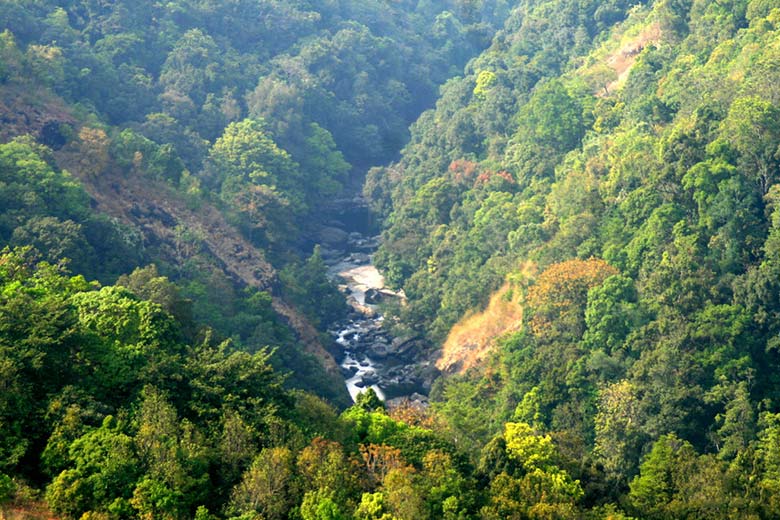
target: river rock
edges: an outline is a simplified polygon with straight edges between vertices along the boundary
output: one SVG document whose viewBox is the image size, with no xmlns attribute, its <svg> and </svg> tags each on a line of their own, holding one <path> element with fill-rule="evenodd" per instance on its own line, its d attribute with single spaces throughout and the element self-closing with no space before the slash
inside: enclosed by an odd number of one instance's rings
<svg viewBox="0 0 780 520">
<path fill-rule="evenodd" d="M 366 373 L 362 378 L 362 382 L 367 386 L 369 386 L 377 384 L 380 382 L 380 378 L 374 373 Z"/>
<path fill-rule="evenodd" d="M 371 260 L 370 256 L 368 254 L 360 252 L 356 252 L 351 254 L 346 260 L 349 262 L 359 265 L 369 264 Z"/>
<path fill-rule="evenodd" d="M 321 228 L 318 234 L 319 240 L 329 248 L 327 249 L 342 249 L 347 244 L 349 236 L 348 233 L 339 228 L 326 226 Z"/>
<path fill-rule="evenodd" d="M 429 407 L 429 400 L 427 396 L 415 392 L 410 395 L 388 399 L 386 402 L 388 409 L 393 409 L 399 407 L 408 407 L 422 411 L 423 411 Z"/>
<path fill-rule="evenodd" d="M 391 355 L 410 359 L 418 355 L 425 347 L 424 341 L 419 337 L 395 338 L 392 342 L 389 349 Z"/>
<path fill-rule="evenodd" d="M 434 363 L 426 362 L 418 366 L 418 376 L 421 382 L 421 387 L 425 392 L 429 393 L 435 380 L 441 375 L 441 370 L 440 372 Z"/>
<path fill-rule="evenodd" d="M 373 242 L 365 240 L 360 240 L 353 244 L 350 244 L 350 248 L 356 251 L 370 255 L 372 253 L 377 249 L 377 244 Z"/>
<path fill-rule="evenodd" d="M 394 292 L 386 288 L 377 286 L 378 282 L 366 278 L 366 266 L 371 264 L 373 254 L 379 243 L 379 236 L 368 237 L 350 229 L 348 234 L 337 222 L 326 219 L 317 236 L 323 248 L 328 248 L 329 256 L 342 252 L 330 269 L 331 278 L 339 285 L 350 307 L 349 319 L 333 325 L 331 334 L 339 340 L 332 345 L 340 349 L 343 377 L 353 383 L 350 390 L 353 396 L 356 388 L 363 389 L 372 386 L 379 386 L 387 399 L 413 395 L 416 403 L 423 402 L 423 394 L 429 392 L 431 375 L 425 355 L 429 350 L 424 340 L 418 336 L 410 336 L 394 339 L 382 327 L 381 316 L 377 314 L 374 305 L 395 298 L 403 298 L 403 294 Z M 421 361 L 427 366 L 418 366 Z"/>
<path fill-rule="evenodd" d="M 355 312 L 349 317 L 356 320 L 375 317 L 376 313 L 375 310 L 369 307 L 358 302 L 354 296 L 351 295 L 346 298 L 348 304 Z"/>
<path fill-rule="evenodd" d="M 369 354 L 372 359 L 386 359 L 389 353 L 386 344 L 378 343 L 374 343 L 369 349 Z"/>
<path fill-rule="evenodd" d="M 325 246 L 321 245 L 320 250 L 321 255 L 325 264 L 329 266 L 333 266 L 340 262 L 343 256 L 344 252 L 339 249 L 335 249 Z"/>
<path fill-rule="evenodd" d="M 354 376 L 358 371 L 358 367 L 354 366 L 343 367 L 342 365 L 341 370 L 344 378 L 348 379 Z"/>
<path fill-rule="evenodd" d="M 366 291 L 364 299 L 367 304 L 377 304 L 381 302 L 383 298 L 383 294 L 378 290 L 374 288 L 370 288 Z"/>
</svg>

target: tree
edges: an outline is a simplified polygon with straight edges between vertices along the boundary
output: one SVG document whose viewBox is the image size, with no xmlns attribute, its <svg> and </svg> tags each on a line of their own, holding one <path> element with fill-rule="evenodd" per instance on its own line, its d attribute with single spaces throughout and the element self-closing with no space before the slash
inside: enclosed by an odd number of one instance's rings
<svg viewBox="0 0 780 520">
<path fill-rule="evenodd" d="M 36 263 L 29 249 L 0 250 L 0 355 L 0 471 L 5 472 L 15 468 L 32 446 L 43 446 L 49 433 L 40 418 L 45 412 L 49 396 L 58 393 L 63 386 L 79 379 L 82 364 L 74 361 L 75 353 L 81 350 L 82 343 L 75 313 L 68 301 L 72 294 L 91 289 L 82 277 L 68 278 L 59 268 L 45 263 Z"/>
<path fill-rule="evenodd" d="M 632 505 L 642 517 L 654 520 L 741 518 L 755 517 L 754 512 L 730 489 L 725 465 L 712 455 L 698 455 L 691 444 L 671 433 L 658 439 L 640 467 L 640 474 L 631 481 L 629 497 Z"/>
<path fill-rule="evenodd" d="M 347 307 L 343 296 L 333 285 L 327 275 L 327 268 L 323 260 L 320 246 L 316 244 L 311 255 L 303 264 L 291 263 L 284 267 L 279 273 L 279 277 L 283 284 L 283 292 L 286 298 L 304 312 L 317 327 L 323 328 L 343 317 Z"/>
<path fill-rule="evenodd" d="M 340 193 L 344 185 L 348 180 L 348 176 L 351 166 L 345 160 L 342 154 L 338 149 L 332 135 L 324 128 L 315 123 L 311 123 L 306 133 L 306 138 L 298 162 L 307 182 L 306 198 L 312 208 L 318 201 L 323 201 Z"/>
<path fill-rule="evenodd" d="M 488 92 L 492 86 L 496 83 L 496 74 L 489 70 L 481 70 L 477 76 L 476 81 L 476 85 L 473 91 L 474 97 L 478 100 L 483 100 L 487 98 Z"/>
<path fill-rule="evenodd" d="M 9 244 L 15 246 L 31 246 L 41 253 L 42 259 L 53 264 L 60 262 L 68 262 L 71 269 L 77 273 L 89 272 L 94 260 L 94 251 L 86 239 L 81 225 L 71 220 L 62 221 L 55 217 L 32 217 L 25 224 L 15 228 Z"/>
<path fill-rule="evenodd" d="M 342 446 L 338 443 L 318 437 L 299 453 L 297 461 L 298 472 L 301 477 L 302 489 L 308 492 L 313 491 L 327 496 L 330 501 L 338 508 L 343 508 L 358 490 L 358 483 L 354 466 L 347 460 Z"/>
<path fill-rule="evenodd" d="M 297 501 L 297 487 L 294 477 L 294 457 L 290 449 L 282 447 L 275 448 L 265 448 L 260 452 L 244 475 L 241 483 L 234 488 L 231 501 L 231 509 L 238 513 L 257 512 L 270 520 L 280 520 L 286 518 Z"/>
<path fill-rule="evenodd" d="M 238 413 L 230 409 L 224 411 L 222 422 L 222 431 L 217 448 L 221 462 L 219 471 L 223 485 L 234 486 L 257 454 L 256 441 L 257 433 L 248 425 L 244 421 Z"/>
<path fill-rule="evenodd" d="M 6 28 L 0 35 L 0 64 L 0 83 L 4 84 L 10 82 L 18 81 L 21 79 L 22 65 L 24 58 L 18 46 L 13 33 Z"/>
<path fill-rule="evenodd" d="M 53 511 L 71 518 L 78 518 L 88 511 L 105 512 L 112 510 L 118 512 L 128 512 L 132 492 L 141 473 L 141 467 L 135 454 L 133 439 L 123 430 L 127 427 L 111 416 L 104 418 L 102 426 L 89 432 L 73 442 L 69 450 L 70 468 L 60 473 L 47 488 L 46 499 Z"/>
<path fill-rule="evenodd" d="M 585 310 L 589 289 L 600 285 L 611 276 L 617 274 L 617 270 L 602 260 L 593 258 L 585 261 L 576 259 L 554 264 L 548 267 L 528 290 L 526 301 L 533 313 L 529 321 L 531 329 L 537 335 L 561 334 L 570 337 L 580 337 L 585 329 Z"/>
<path fill-rule="evenodd" d="M 205 101 L 207 92 L 210 91 L 219 76 L 219 66 L 217 62 L 218 49 L 216 44 L 212 38 L 199 29 L 191 29 L 183 34 L 167 57 L 160 74 L 160 83 L 164 89 L 162 96 L 163 101 L 169 105 L 169 110 L 175 114 L 186 114 L 196 107 L 200 107 Z"/>
<path fill-rule="evenodd" d="M 368 389 L 359 393 L 355 402 L 355 406 L 369 412 L 385 410 L 385 403 L 378 397 L 373 389 L 369 387 Z"/>
<path fill-rule="evenodd" d="M 608 354 L 615 352 L 621 347 L 627 336 L 637 324 L 638 313 L 636 301 L 637 297 L 636 290 L 631 279 L 620 275 L 615 275 L 605 279 L 603 284 L 592 287 L 588 292 L 587 305 L 585 312 L 585 324 L 587 328 L 583 335 L 583 344 L 592 349 L 601 349 Z"/>
<path fill-rule="evenodd" d="M 70 301 L 75 308 L 81 330 L 85 361 L 95 371 L 84 375 L 86 382 L 109 402 L 119 402 L 134 395 L 147 383 L 173 390 L 177 389 L 177 378 L 172 377 L 177 368 L 184 347 L 180 342 L 178 326 L 174 319 L 155 303 L 139 300 L 124 287 L 109 286 L 96 291 L 74 294 Z"/>
<path fill-rule="evenodd" d="M 635 386 L 627 380 L 623 380 L 600 388 L 598 399 L 598 411 L 595 417 L 595 443 L 593 454 L 597 461 L 602 464 L 606 473 L 619 487 L 627 483 L 638 464 L 641 449 L 644 444 L 644 437 L 641 433 L 641 422 L 639 400 Z"/>
<path fill-rule="evenodd" d="M 194 328 L 192 312 L 192 301 L 183 297 L 178 286 L 159 273 L 156 265 L 152 264 L 145 267 L 137 267 L 131 274 L 119 276 L 115 285 L 126 287 L 134 294 L 143 299 L 159 305 L 185 327 Z"/>
<path fill-rule="evenodd" d="M 397 468 L 389 470 L 382 481 L 382 492 L 385 497 L 385 502 L 395 518 L 399 520 L 414 520 L 424 517 L 424 501 L 417 484 L 416 474 L 408 468 Z"/>
<path fill-rule="evenodd" d="M 185 517 L 199 504 L 203 502 L 208 492 L 209 476 L 207 470 L 207 452 L 201 441 L 199 433 L 189 421 L 179 421 L 176 411 L 159 391 L 151 387 L 145 387 L 142 393 L 142 400 L 137 414 L 138 430 L 134 439 L 139 457 L 147 466 L 146 474 L 136 488 L 131 502 L 142 518 L 165 518 L 176 519 Z"/>
<path fill-rule="evenodd" d="M 88 214 L 89 203 L 87 194 L 75 179 L 69 173 L 57 169 L 50 150 L 38 144 L 30 137 L 20 137 L 0 146 L 0 207 L 4 208 L 0 216 L 0 239 L 7 243 L 16 229 L 25 225 L 30 218 L 54 218 L 64 221 L 70 219 L 76 223 L 83 222 Z M 31 226 L 40 228 L 44 225 Z"/>
<path fill-rule="evenodd" d="M 399 448 L 394 447 L 383 444 L 360 444 L 360 453 L 365 464 L 365 468 L 370 479 L 375 483 L 381 483 L 390 472 L 394 470 L 401 470 L 409 467 Z"/>
<path fill-rule="evenodd" d="M 422 488 L 427 515 L 432 518 L 441 518 L 445 520 L 454 520 L 471 514 L 476 507 L 478 497 L 475 484 L 468 472 L 458 467 L 457 460 L 450 454 L 440 449 L 434 449 L 427 452 L 423 458 L 422 469 L 419 480 L 419 484 Z"/>
<path fill-rule="evenodd" d="M 71 153 L 75 156 L 76 164 L 75 168 L 82 174 L 93 178 L 97 178 L 109 168 L 110 160 L 110 140 L 104 129 L 85 126 L 79 130 L 78 139 L 64 149 L 67 152 Z"/>
<path fill-rule="evenodd" d="M 756 457 L 763 469 L 759 485 L 761 501 L 767 511 L 776 511 L 780 504 L 780 414 L 764 413 L 761 418 L 762 429 L 758 435 L 758 443 Z"/>
<path fill-rule="evenodd" d="M 735 100 L 730 107 L 728 115 L 721 125 L 721 138 L 739 152 L 744 176 L 754 179 L 761 195 L 766 195 L 776 180 L 776 172 L 780 163 L 780 110 L 770 102 L 756 97 L 742 97 Z"/>
<path fill-rule="evenodd" d="M 219 424 L 222 419 L 222 409 L 234 410 L 252 431 L 258 434 L 268 433 L 269 423 L 277 420 L 276 414 L 280 410 L 286 410 L 292 407 L 292 397 L 282 389 L 283 378 L 273 370 L 269 362 L 271 354 L 263 348 L 252 354 L 235 350 L 230 341 L 225 341 L 213 346 L 207 341 L 195 348 L 187 358 L 184 371 L 188 374 L 189 409 L 201 422 Z"/>
<path fill-rule="evenodd" d="M 248 231 L 250 238 L 266 243 L 283 242 L 289 239 L 296 230 L 292 224 L 293 216 L 301 213 L 305 207 L 305 193 L 299 168 L 287 152 L 278 147 L 267 132 L 261 120 L 247 119 L 228 125 L 212 147 L 204 169 L 206 184 L 219 190 L 224 201 L 244 219 L 242 223 Z M 261 236 L 255 236 L 255 231 L 261 231 Z"/>
<path fill-rule="evenodd" d="M 262 120 L 246 119 L 239 122 L 232 123 L 226 127 L 222 135 L 213 145 L 209 157 L 208 173 L 213 176 L 211 180 L 219 184 L 233 178 L 245 183 L 249 182 L 288 189 L 293 193 L 299 186 L 300 177 L 297 164 L 293 162 L 288 153 L 277 146 L 265 128 L 265 124 Z"/>
<path fill-rule="evenodd" d="M 306 493 L 300 506 L 300 514 L 303 520 L 347 520 L 348 517 L 331 497 L 332 492 L 328 489 L 320 489 L 316 491 L 310 491 Z"/>
<path fill-rule="evenodd" d="M 519 110 L 516 123 L 517 129 L 506 149 L 505 161 L 518 176 L 518 180 L 522 186 L 527 186 L 535 176 L 544 177 L 552 177 L 555 162 L 567 151 L 576 147 L 584 133 L 585 127 L 583 123 L 582 110 L 579 101 L 569 93 L 563 83 L 558 80 L 551 80 L 537 88 L 529 102 Z"/>
<path fill-rule="evenodd" d="M 519 462 L 526 471 L 545 468 L 554 464 L 555 449 L 549 435 L 541 436 L 527 423 L 516 423 L 510 422 L 505 424 L 506 449 L 509 456 Z"/>
<path fill-rule="evenodd" d="M 366 492 L 362 495 L 360 503 L 354 513 L 355 520 L 397 520 L 388 510 L 385 497 L 381 492 L 371 493 Z"/>
<path fill-rule="evenodd" d="M 518 503 L 510 506 L 510 510 L 520 506 L 520 510 L 532 518 L 543 518 L 547 515 L 559 515 L 564 518 L 574 517 L 576 513 L 575 504 L 583 495 L 583 491 L 578 480 L 573 480 L 567 472 L 558 466 L 558 453 L 549 435 L 539 435 L 528 423 L 505 423 L 506 451 L 510 458 L 519 463 L 522 469 L 515 482 L 511 482 L 515 477 L 498 475 L 495 489 L 497 504 L 504 501 L 503 494 L 509 489 L 519 489 Z"/>
</svg>

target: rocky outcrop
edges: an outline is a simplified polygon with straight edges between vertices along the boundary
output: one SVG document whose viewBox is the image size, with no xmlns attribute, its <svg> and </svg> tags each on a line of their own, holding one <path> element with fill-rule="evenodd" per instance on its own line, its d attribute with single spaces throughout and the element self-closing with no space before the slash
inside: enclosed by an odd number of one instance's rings
<svg viewBox="0 0 780 520">
<path fill-rule="evenodd" d="M 5 84 L 0 89 L 0 142 L 6 142 L 17 136 L 26 135 L 34 136 L 38 141 L 54 149 L 59 149 L 67 139 L 66 134 L 68 129 L 72 130 L 77 123 L 66 104 L 57 96 L 42 89 L 29 89 L 22 85 L 13 85 Z"/>
</svg>

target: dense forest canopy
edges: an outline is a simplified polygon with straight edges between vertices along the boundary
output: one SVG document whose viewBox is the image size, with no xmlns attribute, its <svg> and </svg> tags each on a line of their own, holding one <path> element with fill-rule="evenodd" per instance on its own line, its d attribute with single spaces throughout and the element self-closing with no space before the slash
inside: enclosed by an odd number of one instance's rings
<svg viewBox="0 0 780 520">
<path fill-rule="evenodd" d="M 117 277 L 152 263 L 181 288 L 183 298 L 192 300 L 193 318 L 251 351 L 274 345 L 273 365 L 290 371 L 292 385 L 316 391 L 340 405 L 348 404 L 337 374 L 323 372 L 316 357 L 326 356 L 315 333 L 304 329 L 309 347 L 302 349 L 285 321 L 300 323 L 296 313 L 323 329 L 346 308 L 314 259 L 305 264 L 324 203 L 349 193 L 365 166 L 390 161 L 407 139 L 407 128 L 421 110 L 433 104 L 437 87 L 485 45 L 510 8 L 501 1 L 479 6 L 458 2 L 389 5 L 383 2 L 106 2 L 4 1 L 0 3 L 0 40 L 4 157 L 2 245 L 35 247 L 42 259 L 54 264 L 67 259 L 70 272 L 111 285 Z"/>
<path fill-rule="evenodd" d="M 320 1 L 236 0 L 118 1 L 0 0 L 0 442 L 0 518 L 404 520 L 431 519 L 771 519 L 780 516 L 780 51 L 780 8 L 772 0 L 560 0 Z M 386 405 L 370 390 L 350 404 L 323 332 L 346 314 L 344 299 L 328 277 L 317 234 L 334 199 L 351 197 L 365 176 L 364 193 L 383 229 L 375 263 L 407 299 L 384 307 L 388 330 L 418 340 L 442 371 L 426 406 Z"/>
</svg>

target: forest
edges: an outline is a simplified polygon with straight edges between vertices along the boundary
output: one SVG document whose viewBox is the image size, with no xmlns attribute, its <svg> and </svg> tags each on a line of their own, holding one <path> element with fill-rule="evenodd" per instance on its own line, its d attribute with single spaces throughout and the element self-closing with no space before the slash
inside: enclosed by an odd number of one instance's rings
<svg viewBox="0 0 780 520">
<path fill-rule="evenodd" d="M 0 520 L 222 520 L 775 519 L 780 515 L 780 10 L 775 0 L 192 0 L 0 0 Z M 417 357 L 435 363 L 438 375 L 427 399 L 384 402 L 370 389 L 351 402 L 328 331 L 351 313 L 319 241 L 338 200 L 367 199 L 380 240 L 373 262 L 403 299 L 380 303 L 388 334 L 413 339 Z"/>
</svg>

